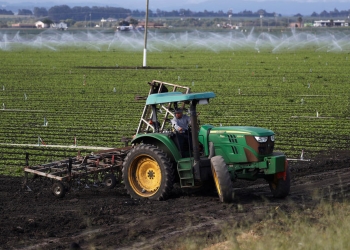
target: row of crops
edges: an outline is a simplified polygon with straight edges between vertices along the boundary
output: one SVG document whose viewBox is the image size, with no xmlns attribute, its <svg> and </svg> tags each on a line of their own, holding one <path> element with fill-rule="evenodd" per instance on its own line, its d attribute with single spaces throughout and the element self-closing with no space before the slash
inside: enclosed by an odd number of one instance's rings
<svg viewBox="0 0 350 250">
<path fill-rule="evenodd" d="M 191 87 L 193 92 L 214 91 L 218 97 L 212 100 L 210 105 L 200 106 L 200 118 L 201 124 L 209 123 L 215 125 L 245 125 L 265 127 L 275 131 L 277 140 L 277 149 L 285 152 L 288 157 L 299 157 L 302 148 L 310 156 L 324 149 L 342 149 L 349 148 L 350 114 L 350 77 L 347 70 L 350 66 L 350 55 L 346 53 L 328 53 L 306 49 L 275 54 L 268 51 L 224 51 L 216 53 L 212 51 L 165 50 L 148 54 L 148 65 L 155 69 L 141 69 L 142 53 L 121 50 L 107 51 L 78 50 L 67 47 L 57 52 L 40 49 L 27 49 L 12 51 L 0 51 L 0 173 L 6 173 L 18 170 L 24 163 L 25 153 L 30 152 L 32 165 L 76 155 L 77 149 L 52 148 L 20 145 L 13 144 L 38 144 L 38 135 L 48 145 L 72 145 L 75 137 L 79 146 L 114 147 L 122 146 L 121 137 L 130 137 L 135 133 L 144 102 L 135 100 L 136 95 L 147 95 L 148 89 L 147 81 L 155 79 Z"/>
</svg>

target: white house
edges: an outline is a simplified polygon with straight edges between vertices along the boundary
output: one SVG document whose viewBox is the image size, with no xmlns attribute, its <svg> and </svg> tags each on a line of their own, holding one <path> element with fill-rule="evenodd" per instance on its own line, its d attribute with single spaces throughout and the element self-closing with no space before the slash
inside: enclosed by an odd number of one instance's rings
<svg viewBox="0 0 350 250">
<path fill-rule="evenodd" d="M 331 21 L 329 20 L 322 20 L 318 21 L 315 21 L 313 26 L 316 27 L 330 27 L 331 25 Z M 348 26 L 348 23 L 343 20 L 333 20 L 333 26 L 339 27 Z"/>
<path fill-rule="evenodd" d="M 58 23 L 55 23 L 51 24 L 51 28 L 59 29 L 64 30 L 66 30 L 68 27 L 66 23 L 62 22 Z"/>
<path fill-rule="evenodd" d="M 37 21 L 35 24 L 36 28 L 40 29 L 44 28 L 48 28 L 49 27 L 48 24 L 46 24 L 41 21 Z"/>
</svg>

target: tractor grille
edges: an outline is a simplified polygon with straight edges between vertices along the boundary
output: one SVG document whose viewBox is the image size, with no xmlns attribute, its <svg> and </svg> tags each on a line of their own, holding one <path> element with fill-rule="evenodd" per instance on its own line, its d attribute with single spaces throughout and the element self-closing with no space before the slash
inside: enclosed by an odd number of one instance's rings
<svg viewBox="0 0 350 250">
<path fill-rule="evenodd" d="M 237 143 L 237 139 L 235 135 L 231 134 L 229 134 L 227 135 L 230 142 L 233 143 Z"/>
<path fill-rule="evenodd" d="M 235 146 L 231 146 L 233 154 L 238 154 L 238 151 L 236 147 Z"/>
</svg>

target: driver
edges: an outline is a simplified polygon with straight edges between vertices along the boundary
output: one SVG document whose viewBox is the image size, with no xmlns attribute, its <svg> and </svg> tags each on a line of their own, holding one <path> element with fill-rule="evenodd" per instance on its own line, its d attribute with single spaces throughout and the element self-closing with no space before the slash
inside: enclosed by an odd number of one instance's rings
<svg viewBox="0 0 350 250">
<path fill-rule="evenodd" d="M 176 130 L 179 149 L 182 156 L 186 155 L 185 151 L 185 145 L 188 145 L 190 151 L 191 150 L 192 152 L 192 138 L 191 134 L 188 129 L 191 124 L 191 121 L 189 116 L 183 114 L 183 110 L 181 109 L 176 109 L 175 114 L 175 116 L 171 121 L 173 128 Z"/>
<path fill-rule="evenodd" d="M 181 109 L 176 109 L 175 114 L 175 116 L 171 121 L 173 128 L 175 128 L 176 131 L 180 133 L 184 133 L 187 132 L 188 128 L 188 127 L 191 123 L 190 117 L 186 115 L 183 114 L 183 110 Z"/>
</svg>

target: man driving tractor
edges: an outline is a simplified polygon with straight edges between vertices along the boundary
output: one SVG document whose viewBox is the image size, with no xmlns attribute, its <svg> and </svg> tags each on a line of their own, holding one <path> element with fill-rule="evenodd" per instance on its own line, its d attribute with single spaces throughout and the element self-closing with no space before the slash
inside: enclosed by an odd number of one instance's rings
<svg viewBox="0 0 350 250">
<path fill-rule="evenodd" d="M 182 155 L 183 155 L 186 150 L 185 149 L 185 145 L 188 145 L 190 150 L 192 150 L 192 140 L 191 135 L 189 129 L 189 125 L 191 125 L 191 122 L 190 117 L 185 114 L 183 114 L 183 110 L 179 108 L 175 110 L 175 117 L 171 120 L 172 126 L 175 130 L 177 133 L 177 138 L 180 151 Z"/>
</svg>

